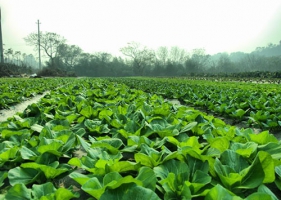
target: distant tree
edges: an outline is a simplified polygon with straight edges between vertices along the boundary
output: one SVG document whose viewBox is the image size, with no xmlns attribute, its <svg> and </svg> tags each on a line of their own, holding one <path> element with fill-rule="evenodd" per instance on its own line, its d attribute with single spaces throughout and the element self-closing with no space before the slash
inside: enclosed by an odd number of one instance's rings
<svg viewBox="0 0 281 200">
<path fill-rule="evenodd" d="M 12 58 L 11 60 L 10 56 L 13 56 L 13 50 L 14 49 L 11 48 L 7 49 L 4 53 L 6 56 L 8 60 L 7 61 L 7 62 L 12 63 Z"/>
<path fill-rule="evenodd" d="M 265 56 L 260 55 L 252 53 L 253 54 L 247 54 L 247 56 L 242 61 L 242 62 L 245 67 L 243 68 L 247 69 L 244 71 L 262 71 L 266 70 L 266 65 L 264 64 L 266 64 L 265 60 L 266 62 Z"/>
<path fill-rule="evenodd" d="M 112 61 L 110 62 L 110 66 L 108 74 L 108 76 L 115 76 L 119 77 L 128 76 L 132 76 L 132 72 L 131 68 L 126 65 L 124 61 L 121 57 L 113 57 Z"/>
<path fill-rule="evenodd" d="M 210 55 L 206 54 L 205 49 L 195 49 L 193 50 L 192 51 L 192 56 L 188 59 L 185 62 L 185 66 L 188 74 L 195 73 L 199 73 L 203 72 L 206 68 L 206 65 L 207 67 L 209 61 Z"/>
<path fill-rule="evenodd" d="M 136 74 L 137 75 L 144 75 L 144 71 L 146 66 L 151 66 L 155 59 L 155 55 L 154 51 L 151 50 L 146 47 L 142 47 L 139 43 L 133 42 L 132 42 L 127 44 L 129 45 L 120 49 L 120 50 L 124 55 L 129 57 L 132 59 L 132 63 L 134 71 Z"/>
<path fill-rule="evenodd" d="M 262 55 L 261 56 L 271 57 L 269 56 L 281 56 L 281 42 L 280 40 L 278 44 L 269 43 L 267 46 L 263 47 L 257 47 L 255 51 L 251 53 Z"/>
<path fill-rule="evenodd" d="M 281 56 L 270 56 L 272 57 L 267 57 L 266 60 L 266 71 L 280 71 L 281 69 Z"/>
<path fill-rule="evenodd" d="M 93 74 L 91 66 L 91 62 L 93 55 L 92 55 L 88 53 L 81 53 L 81 55 L 79 57 L 78 63 L 76 64 L 74 68 L 75 72 L 78 76 L 93 76 Z"/>
<path fill-rule="evenodd" d="M 24 53 L 22 55 L 22 65 L 25 66 L 27 65 L 27 55 L 28 54 Z"/>
<path fill-rule="evenodd" d="M 174 47 L 171 47 L 169 54 L 170 61 L 177 64 L 178 63 L 183 63 L 188 59 L 188 55 L 186 51 L 185 50 L 180 48 L 176 46 L 172 46 Z"/>
<path fill-rule="evenodd" d="M 104 52 L 98 52 L 94 54 L 93 53 L 92 63 L 94 63 L 93 66 L 95 69 L 95 75 L 98 76 L 108 76 L 109 74 L 109 66 L 112 59 L 113 58 L 111 54 Z"/>
<path fill-rule="evenodd" d="M 57 57 L 59 52 L 59 47 L 64 44 L 65 44 L 66 40 L 64 37 L 59 35 L 55 33 L 50 32 L 46 32 L 44 33 L 40 32 L 40 46 L 39 48 L 38 41 L 38 37 L 37 33 L 32 33 L 30 34 L 26 37 L 24 39 L 28 45 L 33 46 L 34 46 L 35 50 L 37 50 L 40 48 L 50 60 L 50 65 L 52 68 L 56 67 L 55 64 L 55 57 Z"/>
<path fill-rule="evenodd" d="M 232 73 L 237 72 L 237 69 L 236 69 L 234 64 L 230 59 L 229 55 L 226 53 L 222 53 L 220 56 L 220 57 L 217 64 L 217 71 L 221 73 L 221 72 L 224 73 Z"/>
<path fill-rule="evenodd" d="M 27 62 L 30 67 L 34 67 L 36 65 L 36 61 L 34 56 L 32 55 L 34 54 L 29 54 L 27 57 Z"/>
<path fill-rule="evenodd" d="M 81 55 L 82 51 L 83 50 L 79 47 L 75 45 L 61 44 L 58 48 L 58 55 L 57 55 L 59 58 L 63 63 L 63 64 L 67 66 L 67 68 L 73 69 L 76 64 L 78 63 L 80 55 Z"/>
<path fill-rule="evenodd" d="M 201 70 L 199 65 L 197 61 L 196 63 L 196 61 L 192 59 L 189 59 L 185 61 L 185 63 L 186 73 L 190 75 L 194 75 L 196 73 L 200 72 Z"/>
<path fill-rule="evenodd" d="M 206 53 L 205 49 L 200 48 L 198 49 L 193 49 L 192 51 L 192 55 L 191 59 L 198 63 L 200 67 L 206 67 L 207 64 L 209 60 L 210 56 L 211 55 L 206 54 Z"/>
<path fill-rule="evenodd" d="M 21 52 L 20 51 L 16 51 L 15 54 L 17 62 L 18 67 L 20 65 L 20 61 L 19 63 Z"/>
<path fill-rule="evenodd" d="M 169 61 L 168 61 L 166 65 L 165 66 L 165 76 L 174 76 L 179 75 L 184 73 L 184 70 L 180 68 L 182 68 L 182 64 Z"/>
<path fill-rule="evenodd" d="M 160 64 L 163 64 L 161 65 L 165 66 L 167 61 L 169 57 L 169 51 L 167 47 L 161 46 L 163 47 L 159 47 L 156 52 L 156 56 Z"/>
</svg>

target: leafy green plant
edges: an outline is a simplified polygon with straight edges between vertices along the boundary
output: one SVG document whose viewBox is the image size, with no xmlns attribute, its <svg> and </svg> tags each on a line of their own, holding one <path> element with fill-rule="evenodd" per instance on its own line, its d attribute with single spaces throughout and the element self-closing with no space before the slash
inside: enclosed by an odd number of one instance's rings
<svg viewBox="0 0 281 200">
<path fill-rule="evenodd" d="M 280 198 L 281 178 L 280 168 L 281 150 L 280 141 L 267 131 L 257 134 L 251 128 L 241 129 L 230 125 L 215 117 L 190 107 L 170 103 L 161 96 L 130 88 L 117 82 L 131 82 L 138 85 L 140 80 L 119 78 L 115 83 L 105 79 L 83 79 L 62 79 L 62 82 L 67 83 L 65 87 L 54 89 L 37 103 L 29 105 L 24 111 L 0 123 L 0 186 L 1 190 L 0 199 L 78 199 L 78 193 L 87 199 L 201 199 L 254 199 L 258 197 L 276 199 Z M 267 100 L 261 98 L 260 107 L 253 96 L 246 101 L 240 102 L 249 95 L 239 92 L 244 89 L 253 89 L 252 86 L 238 85 L 222 85 L 216 90 L 217 83 L 191 84 L 189 88 L 176 79 L 171 85 L 175 87 L 175 92 L 168 86 L 170 95 L 178 96 L 190 103 L 194 98 L 198 104 L 221 109 L 223 115 L 227 114 L 238 120 L 242 120 L 252 113 L 252 117 L 257 117 L 258 108 L 265 110 L 279 100 Z M 143 86 L 150 84 L 150 89 L 166 94 L 167 90 L 163 83 L 152 80 L 144 81 Z M 278 120 L 277 116 L 273 117 L 272 111 L 267 110 L 270 121 Z M 269 118 L 262 122 L 256 118 L 260 126 L 269 125 Z M 66 180 L 72 187 L 56 184 Z M 204 90 L 205 86 L 210 86 L 211 94 Z M 178 90 L 182 86 L 187 87 L 185 91 Z M 258 91 L 252 95 L 259 95 Z M 228 98 L 233 94 L 233 99 Z"/>
</svg>

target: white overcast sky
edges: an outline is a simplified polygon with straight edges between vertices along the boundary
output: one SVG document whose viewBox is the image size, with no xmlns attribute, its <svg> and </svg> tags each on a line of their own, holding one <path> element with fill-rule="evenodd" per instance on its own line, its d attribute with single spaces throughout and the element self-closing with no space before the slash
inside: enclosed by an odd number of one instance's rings
<svg viewBox="0 0 281 200">
<path fill-rule="evenodd" d="M 54 32 L 66 38 L 69 44 L 77 45 L 86 52 L 91 53 L 102 51 L 117 55 L 120 48 L 126 46 L 127 42 L 135 41 L 154 49 L 161 46 L 178 46 L 189 51 L 195 48 L 205 48 L 207 53 L 214 54 L 220 52 L 231 52 L 238 51 L 251 52 L 258 46 L 265 46 L 269 43 L 278 43 L 281 39 L 281 0 L 0 0 L 0 4 L 2 15 L 2 29 L 4 49 L 11 48 L 15 51 L 19 50 L 23 53 L 31 53 L 36 54 L 31 47 L 27 47 L 23 39 L 28 34 L 37 31 L 37 19 L 41 22 L 40 27 L 41 31 Z"/>
</svg>

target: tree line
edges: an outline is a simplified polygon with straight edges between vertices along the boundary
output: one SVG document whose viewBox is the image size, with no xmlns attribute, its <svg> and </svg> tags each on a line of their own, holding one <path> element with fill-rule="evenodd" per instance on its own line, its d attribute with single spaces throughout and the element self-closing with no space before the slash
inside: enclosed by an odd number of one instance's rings
<svg viewBox="0 0 281 200">
<path fill-rule="evenodd" d="M 38 63 L 36 60 L 36 59 L 33 54 L 29 54 L 23 53 L 20 51 L 16 51 L 11 48 L 10 48 L 6 50 L 4 48 L 4 63 L 18 66 L 23 67 L 31 67 L 36 68 L 38 64 Z"/>
<path fill-rule="evenodd" d="M 281 41 L 277 44 L 270 44 L 265 47 L 259 47 L 254 51 L 250 53 L 236 52 L 230 54 L 226 53 L 219 53 L 214 55 L 210 55 L 206 53 L 205 49 L 194 49 L 190 52 L 176 46 L 170 47 L 162 46 L 155 50 L 151 49 L 136 42 L 130 42 L 119 50 L 123 56 L 119 57 L 114 56 L 106 52 L 87 53 L 82 50 L 79 46 L 68 44 L 66 39 L 62 36 L 56 33 L 48 32 L 40 32 L 40 47 L 38 45 L 38 37 L 37 33 L 32 33 L 24 38 L 27 44 L 33 46 L 37 52 L 39 48 L 47 59 L 45 66 L 49 71 L 54 70 L 61 70 L 73 75 L 98 77 L 109 76 L 185 76 L 224 74 L 238 73 L 260 71 L 265 71 L 274 72 L 281 71 L 281 53 L 276 53 L 281 47 Z"/>
</svg>

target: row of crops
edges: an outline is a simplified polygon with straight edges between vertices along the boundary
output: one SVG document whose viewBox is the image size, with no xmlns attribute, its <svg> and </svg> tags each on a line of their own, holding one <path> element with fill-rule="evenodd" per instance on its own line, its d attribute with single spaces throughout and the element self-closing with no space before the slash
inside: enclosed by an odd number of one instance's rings
<svg viewBox="0 0 281 200">
<path fill-rule="evenodd" d="M 40 102 L 30 105 L 22 112 L 0 123 L 0 199 L 12 200 L 17 199 L 99 199 L 103 200 L 114 199 L 134 199 L 138 200 L 149 199 L 204 199 L 208 200 L 217 199 L 279 199 L 281 190 L 281 144 L 274 136 L 267 131 L 255 134 L 252 129 L 240 129 L 227 124 L 219 119 L 189 107 L 171 104 L 158 95 L 147 93 L 141 90 L 131 89 L 126 85 L 104 79 L 65 79 L 65 86 L 56 88 L 42 98 Z M 54 79 L 49 79 L 50 84 Z"/>
<path fill-rule="evenodd" d="M 26 100 L 35 96 L 35 95 L 42 94 L 47 90 L 51 90 L 61 85 L 63 85 L 67 82 L 63 79 L 52 79 L 52 81 L 49 80 L 51 79 L 21 79 L 1 78 L 0 81 L 0 109 L 7 108 L 11 106 Z"/>
<path fill-rule="evenodd" d="M 245 122 L 247 126 L 255 127 L 257 128 L 275 130 L 281 128 L 281 89 L 279 85 L 273 84 L 261 84 L 232 82 L 222 82 L 206 81 L 182 79 L 148 78 L 126 78 L 121 79 L 109 79 L 113 81 L 126 84 L 131 87 L 143 90 L 144 91 L 161 95 L 167 98 L 174 99 L 178 99 L 186 104 L 202 108 L 207 111 L 211 111 L 215 114 L 225 116 L 233 119 L 237 122 Z"/>
</svg>

